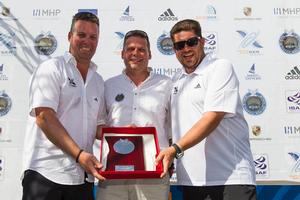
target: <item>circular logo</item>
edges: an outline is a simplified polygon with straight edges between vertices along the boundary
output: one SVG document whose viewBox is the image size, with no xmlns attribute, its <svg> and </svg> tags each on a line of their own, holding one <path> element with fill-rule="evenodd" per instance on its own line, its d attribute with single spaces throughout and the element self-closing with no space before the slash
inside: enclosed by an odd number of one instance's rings
<svg viewBox="0 0 300 200">
<path fill-rule="evenodd" d="M 123 100 L 125 96 L 123 95 L 125 94 L 117 94 L 117 96 L 115 98 L 116 101 L 119 102 Z"/>
<path fill-rule="evenodd" d="M 11 98 L 3 91 L 1 92 L 0 93 L 0 116 L 4 116 L 5 115 L 10 111 L 12 104 Z"/>
<path fill-rule="evenodd" d="M 246 93 L 243 99 L 243 107 L 245 111 L 249 114 L 254 115 L 258 115 L 264 112 L 264 111 L 266 107 L 266 102 L 264 97 L 260 93 L 256 91 L 252 92 L 248 91 L 250 92 Z"/>
<path fill-rule="evenodd" d="M 38 35 L 35 40 L 35 49 L 38 54 L 43 55 L 50 55 L 56 50 L 57 46 L 57 41 L 54 36 L 50 33 L 42 33 Z"/>
<path fill-rule="evenodd" d="M 279 41 L 280 46 L 283 51 L 288 54 L 294 54 L 299 52 L 300 50 L 299 45 L 300 39 L 299 35 L 291 31 L 292 32 L 286 32 L 281 35 Z"/>
<path fill-rule="evenodd" d="M 173 50 L 173 43 L 170 37 L 165 34 L 163 34 L 158 38 L 157 43 L 157 47 L 160 52 L 165 55 L 171 55 L 175 53 Z"/>
<path fill-rule="evenodd" d="M 128 154 L 132 152 L 133 150 L 134 152 L 135 147 L 133 143 L 127 139 L 121 139 L 118 141 L 113 145 L 114 151 L 120 154 Z"/>
<path fill-rule="evenodd" d="M 1 9 L 1 14 L 4 16 L 9 16 L 10 14 L 10 9 L 6 7 L 3 6 Z"/>
</svg>

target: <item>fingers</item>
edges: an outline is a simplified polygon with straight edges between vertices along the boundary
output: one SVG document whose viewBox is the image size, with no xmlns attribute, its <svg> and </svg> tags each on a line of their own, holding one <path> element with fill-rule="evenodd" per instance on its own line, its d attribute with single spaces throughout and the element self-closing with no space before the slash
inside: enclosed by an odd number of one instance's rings
<svg viewBox="0 0 300 200">
<path fill-rule="evenodd" d="M 162 152 L 161 151 L 157 157 L 156 157 L 155 161 L 155 165 L 159 165 L 157 164 L 160 163 L 164 156 L 164 153 Z"/>
</svg>

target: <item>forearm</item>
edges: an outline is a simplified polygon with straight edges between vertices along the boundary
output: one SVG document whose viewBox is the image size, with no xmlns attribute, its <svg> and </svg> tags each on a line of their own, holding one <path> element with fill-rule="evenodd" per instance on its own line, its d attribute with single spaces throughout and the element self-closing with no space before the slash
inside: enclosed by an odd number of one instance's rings
<svg viewBox="0 0 300 200">
<path fill-rule="evenodd" d="M 36 118 L 36 122 L 39 127 L 50 141 L 63 151 L 71 156 L 72 156 L 75 160 L 80 150 L 80 148 L 70 136 L 67 131 L 60 122 L 57 118 L 54 111 L 52 109 L 46 108 L 39 108 L 35 110 L 37 114 Z"/>
<path fill-rule="evenodd" d="M 203 115 L 203 116 L 199 121 L 195 123 L 189 131 L 177 142 L 176 142 L 181 149 L 184 150 L 188 149 L 192 147 L 200 142 L 205 138 L 212 133 L 214 129 L 218 126 L 220 122 L 223 118 L 225 114 L 224 112 L 208 112 Z"/>
</svg>

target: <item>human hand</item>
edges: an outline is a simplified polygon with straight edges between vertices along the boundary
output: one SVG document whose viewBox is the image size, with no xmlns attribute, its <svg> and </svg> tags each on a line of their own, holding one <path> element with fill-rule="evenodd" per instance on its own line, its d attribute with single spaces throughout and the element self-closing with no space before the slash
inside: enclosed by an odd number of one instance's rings
<svg viewBox="0 0 300 200">
<path fill-rule="evenodd" d="M 168 171 L 172 164 L 176 153 L 176 150 L 172 147 L 168 147 L 160 152 L 155 161 L 155 164 L 158 165 L 158 163 L 162 161 L 163 163 L 163 172 L 160 177 L 163 178 L 168 172 Z"/>
<path fill-rule="evenodd" d="M 101 181 L 105 180 L 105 177 L 101 176 L 98 172 L 103 166 L 97 159 L 94 155 L 87 152 L 83 151 L 80 155 L 78 162 L 84 169 L 87 173 L 93 175 L 93 176 Z"/>
</svg>

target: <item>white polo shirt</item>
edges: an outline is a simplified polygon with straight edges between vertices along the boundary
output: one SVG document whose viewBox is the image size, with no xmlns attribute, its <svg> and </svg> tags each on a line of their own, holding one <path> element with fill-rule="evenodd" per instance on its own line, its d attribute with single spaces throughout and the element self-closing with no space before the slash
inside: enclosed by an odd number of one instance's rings
<svg viewBox="0 0 300 200">
<path fill-rule="evenodd" d="M 105 81 L 105 97 L 108 116 L 107 123 L 108 126 L 125 126 L 130 124 L 134 124 L 137 126 L 153 126 L 157 129 L 158 140 L 161 148 L 165 148 L 169 146 L 170 116 L 169 110 L 170 96 L 172 85 L 171 79 L 166 76 L 161 75 L 150 72 L 150 76 L 140 85 L 137 87 L 124 72 L 122 74 L 111 78 Z"/>
<path fill-rule="evenodd" d="M 173 77 L 173 87 L 171 97 L 172 130 L 174 142 L 178 141 L 203 115 L 207 111 L 218 111 L 227 113 L 216 129 L 205 139 L 193 147 L 185 151 L 185 155 L 177 161 L 177 177 L 179 185 L 202 186 L 240 184 L 255 184 L 255 174 L 252 155 L 250 148 L 248 129 L 248 125 L 244 118 L 241 102 L 239 95 L 239 83 L 232 65 L 229 61 L 222 59 L 217 59 L 210 55 L 206 55 L 204 59 L 193 73 L 189 74 L 185 73 L 184 69 Z"/>
<path fill-rule="evenodd" d="M 34 108 L 41 107 L 47 107 L 51 108 L 56 112 L 56 116 L 79 147 L 92 154 L 93 148 L 92 148 L 95 138 L 97 125 L 105 124 L 104 84 L 103 78 L 96 72 L 96 65 L 91 62 L 85 83 L 77 68 L 75 59 L 70 53 L 66 52 L 63 56 L 51 59 L 44 62 L 37 68 L 31 78 L 29 96 L 30 112 L 24 146 L 24 155 L 23 170 L 30 169 L 37 171 L 48 179 L 59 184 L 75 185 L 84 183 L 84 170 L 77 164 L 73 158 L 65 153 L 48 140 L 46 136 L 37 125 L 34 112 Z M 93 181 L 92 176 L 89 176 L 89 181 Z"/>
</svg>

